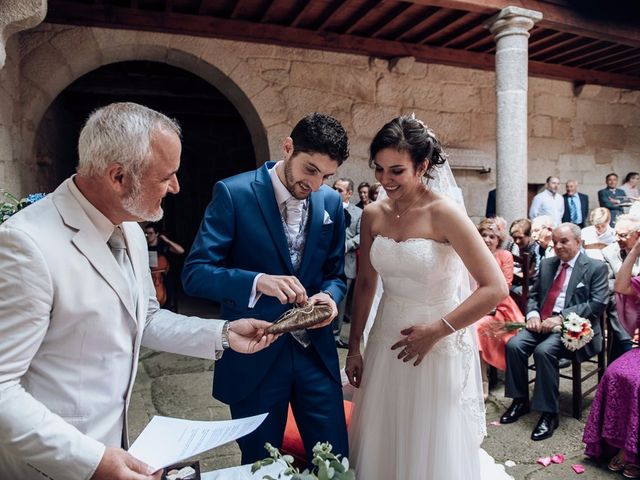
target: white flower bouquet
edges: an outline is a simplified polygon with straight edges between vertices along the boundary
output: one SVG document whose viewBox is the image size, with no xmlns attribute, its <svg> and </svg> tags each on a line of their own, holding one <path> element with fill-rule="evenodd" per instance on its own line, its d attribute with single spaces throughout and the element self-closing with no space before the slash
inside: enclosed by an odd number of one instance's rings
<svg viewBox="0 0 640 480">
<path fill-rule="evenodd" d="M 589 320 L 579 316 L 575 313 L 571 311 L 563 320 L 560 326 L 555 327 L 553 331 L 561 333 L 561 340 L 564 346 L 570 351 L 576 351 L 582 348 L 590 342 L 594 336 L 594 332 L 590 321 Z"/>
</svg>

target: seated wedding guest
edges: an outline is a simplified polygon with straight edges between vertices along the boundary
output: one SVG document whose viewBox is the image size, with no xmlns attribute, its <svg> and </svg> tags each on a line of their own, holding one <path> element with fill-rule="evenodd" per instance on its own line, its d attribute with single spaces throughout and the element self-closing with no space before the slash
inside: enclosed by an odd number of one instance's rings
<svg viewBox="0 0 640 480">
<path fill-rule="evenodd" d="M 149 265 L 151 269 L 151 274 L 156 292 L 156 297 L 161 307 L 165 307 L 175 312 L 175 277 L 172 273 L 171 264 L 171 255 L 180 255 L 184 254 L 184 248 L 179 244 L 171 240 L 165 235 L 160 233 L 160 226 L 156 223 L 149 223 L 144 228 L 149 254 Z"/>
<path fill-rule="evenodd" d="M 574 353 L 580 362 L 598 353 L 602 347 L 602 335 L 598 318 L 604 311 L 608 296 L 607 270 L 604 264 L 587 256 L 580 251 L 581 240 L 579 227 L 571 223 L 564 223 L 553 230 L 553 241 L 556 257 L 542 259 L 539 273 L 529 293 L 526 327 L 508 341 L 506 348 L 505 396 L 512 398 L 513 402 L 499 420 L 504 424 L 515 422 L 532 408 L 542 413 L 532 433 L 531 439 L 537 441 L 551 437 L 559 422 L 559 359 L 572 356 L 561 342 L 560 332 L 553 332 L 554 327 L 560 326 L 563 318 L 572 312 L 591 321 L 594 334 L 592 341 Z M 536 371 L 533 399 L 529 404 L 528 369 L 528 358 L 533 354 Z"/>
<path fill-rule="evenodd" d="M 541 260 L 550 257 L 554 255 L 552 237 L 552 233 L 554 226 L 553 219 L 547 215 L 541 215 L 541 216 L 534 218 L 531 225 L 531 238 L 534 242 L 535 246 L 533 250 L 534 255 L 532 259 L 535 264 L 535 273 L 537 276 Z"/>
<path fill-rule="evenodd" d="M 515 255 L 519 255 L 519 249 L 517 245 L 512 238 L 507 232 L 507 227 L 508 225 L 506 219 L 500 216 L 494 216 L 493 218 L 497 227 L 503 233 L 501 242 L 499 248 L 507 251 Z"/>
<path fill-rule="evenodd" d="M 365 181 L 360 183 L 357 190 L 360 201 L 355 205 L 361 209 L 365 209 L 363 208 L 370 203 L 369 195 L 369 191 L 370 187 L 369 183 Z"/>
<path fill-rule="evenodd" d="M 258 352 L 274 340 L 262 334 L 269 323 L 246 318 L 230 322 L 188 317 L 159 308 L 150 276 L 146 241 L 138 222 L 160 220 L 163 214 L 161 201 L 168 193 L 175 194 L 180 190 L 177 178 L 181 149 L 179 124 L 162 114 L 133 103 L 114 103 L 93 112 L 80 132 L 78 171 L 42 200 L 16 213 L 0 226 L 0 428 L 0 478 L 30 480 L 49 478 L 72 480 L 160 479 L 161 471 L 153 475 L 149 467 L 127 453 L 127 411 L 136 374 L 140 347 L 217 360 L 226 348 L 245 353 Z"/>
<path fill-rule="evenodd" d="M 376 201 L 378 196 L 379 190 L 381 186 L 379 182 L 375 182 L 370 186 L 368 194 L 370 202 Z"/>
<path fill-rule="evenodd" d="M 619 216 L 615 226 L 616 242 L 603 249 L 602 253 L 609 272 L 609 282 L 611 295 L 607 310 L 607 323 L 612 334 L 609 349 L 608 360 L 611 362 L 632 348 L 631 336 L 620 323 L 635 314 L 635 309 L 629 314 L 627 306 L 634 307 L 633 302 L 629 303 L 627 298 L 616 294 L 613 287 L 615 280 L 624 260 L 640 237 L 640 217 L 624 214 Z M 640 259 L 637 259 L 631 273 L 635 276 L 640 275 Z M 636 324 L 634 319 L 626 323 Z"/>
<path fill-rule="evenodd" d="M 530 256 L 530 268 L 529 275 L 531 279 L 535 274 L 535 250 L 537 246 L 536 242 L 533 242 L 531 236 L 531 230 L 532 222 L 526 218 L 513 220 L 509 230 L 510 235 L 518 249 L 518 254 L 527 252 Z M 518 275 L 522 275 L 522 268 L 520 264 L 514 261 L 514 274 Z"/>
<path fill-rule="evenodd" d="M 524 317 L 512 297 L 508 296 L 498 304 L 494 310 L 480 319 L 476 324 L 477 339 L 480 352 L 483 393 L 485 400 L 488 396 L 489 390 L 488 369 L 489 365 L 493 366 L 504 371 L 506 367 L 505 354 L 505 344 L 517 332 L 507 333 L 499 331 L 505 323 L 524 322 Z M 485 219 L 478 224 L 477 228 L 483 240 L 495 258 L 509 287 L 511 286 L 513 278 L 513 255 L 508 251 L 498 247 L 507 238 L 506 229 L 499 224 L 497 218 Z"/>
<path fill-rule="evenodd" d="M 586 227 L 582 229 L 582 241 L 586 254 L 592 258 L 599 260 L 604 260 L 601 250 L 607 246 L 615 242 L 615 231 L 610 225 L 610 213 L 607 208 L 599 207 L 592 210 L 589 215 L 589 220 L 590 226 Z"/>
<path fill-rule="evenodd" d="M 586 445 L 585 453 L 598 460 L 609 459 L 608 469 L 615 472 L 622 472 L 625 478 L 640 479 L 640 410 L 638 406 L 640 402 L 640 349 L 636 348 L 629 351 L 608 366 L 594 398 L 583 436 L 583 441 Z M 626 326 L 631 334 L 640 326 L 640 276 L 633 276 L 633 271 L 640 258 L 640 240 L 638 240 L 625 259 L 618 273 L 615 283 L 615 292 L 625 297 L 629 302 L 634 304 L 635 315 Z"/>
<path fill-rule="evenodd" d="M 625 177 L 624 181 L 620 189 L 624 191 L 627 198 L 627 202 L 631 203 L 633 199 L 637 200 L 640 199 L 640 189 L 638 185 L 640 178 L 640 173 L 636 172 L 629 172 Z M 624 209 L 627 214 L 629 211 L 629 207 L 625 207 Z"/>
</svg>

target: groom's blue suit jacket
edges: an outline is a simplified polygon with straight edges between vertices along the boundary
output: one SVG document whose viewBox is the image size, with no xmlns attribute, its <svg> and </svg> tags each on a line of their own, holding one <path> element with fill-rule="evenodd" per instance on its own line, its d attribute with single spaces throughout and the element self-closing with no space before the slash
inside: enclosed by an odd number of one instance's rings
<svg viewBox="0 0 640 480">
<path fill-rule="evenodd" d="M 273 321 L 293 305 L 282 305 L 276 298 L 262 295 L 252 310 L 248 305 L 254 278 L 259 272 L 274 275 L 296 275 L 310 296 L 322 290 L 330 293 L 338 305 L 345 294 L 344 270 L 345 228 L 342 202 L 339 194 L 325 185 L 310 195 L 307 240 L 299 272 L 295 273 L 291 262 L 285 233 L 268 170 L 275 163 L 269 162 L 257 170 L 240 174 L 218 182 L 213 189 L 213 198 L 206 210 L 201 226 L 184 266 L 182 278 L 185 291 L 190 295 L 207 298 L 221 303 L 221 318 L 228 319 L 250 317 Z M 247 355 L 227 350 L 215 366 L 213 394 L 217 399 L 229 404 L 235 403 L 246 397 L 263 381 L 284 344 L 284 336 L 269 347 L 255 354 Z M 340 382 L 339 365 L 334 339 L 330 325 L 322 328 L 309 330 L 312 346 L 319 354 L 335 381 Z"/>
</svg>

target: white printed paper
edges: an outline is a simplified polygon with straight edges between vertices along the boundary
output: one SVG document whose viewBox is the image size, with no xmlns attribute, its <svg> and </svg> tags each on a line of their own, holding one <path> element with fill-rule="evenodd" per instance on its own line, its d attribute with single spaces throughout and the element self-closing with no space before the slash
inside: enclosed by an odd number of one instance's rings
<svg viewBox="0 0 640 480">
<path fill-rule="evenodd" d="M 159 416 L 154 416 L 130 448 L 129 453 L 150 466 L 155 471 L 234 440 L 253 432 L 264 420 L 268 413 L 241 419 L 221 421 L 202 421 L 188 420 Z"/>
</svg>

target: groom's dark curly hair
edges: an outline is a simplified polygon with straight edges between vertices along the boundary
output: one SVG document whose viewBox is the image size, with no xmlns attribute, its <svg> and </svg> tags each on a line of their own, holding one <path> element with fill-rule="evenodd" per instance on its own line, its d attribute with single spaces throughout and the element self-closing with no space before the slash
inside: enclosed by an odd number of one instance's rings
<svg viewBox="0 0 640 480">
<path fill-rule="evenodd" d="M 305 117 L 297 123 L 290 135 L 293 141 L 294 150 L 293 156 L 300 152 L 311 154 L 317 153 L 327 155 L 340 165 L 349 157 L 348 140 L 346 132 L 338 120 L 331 116 L 315 112 Z"/>
</svg>

